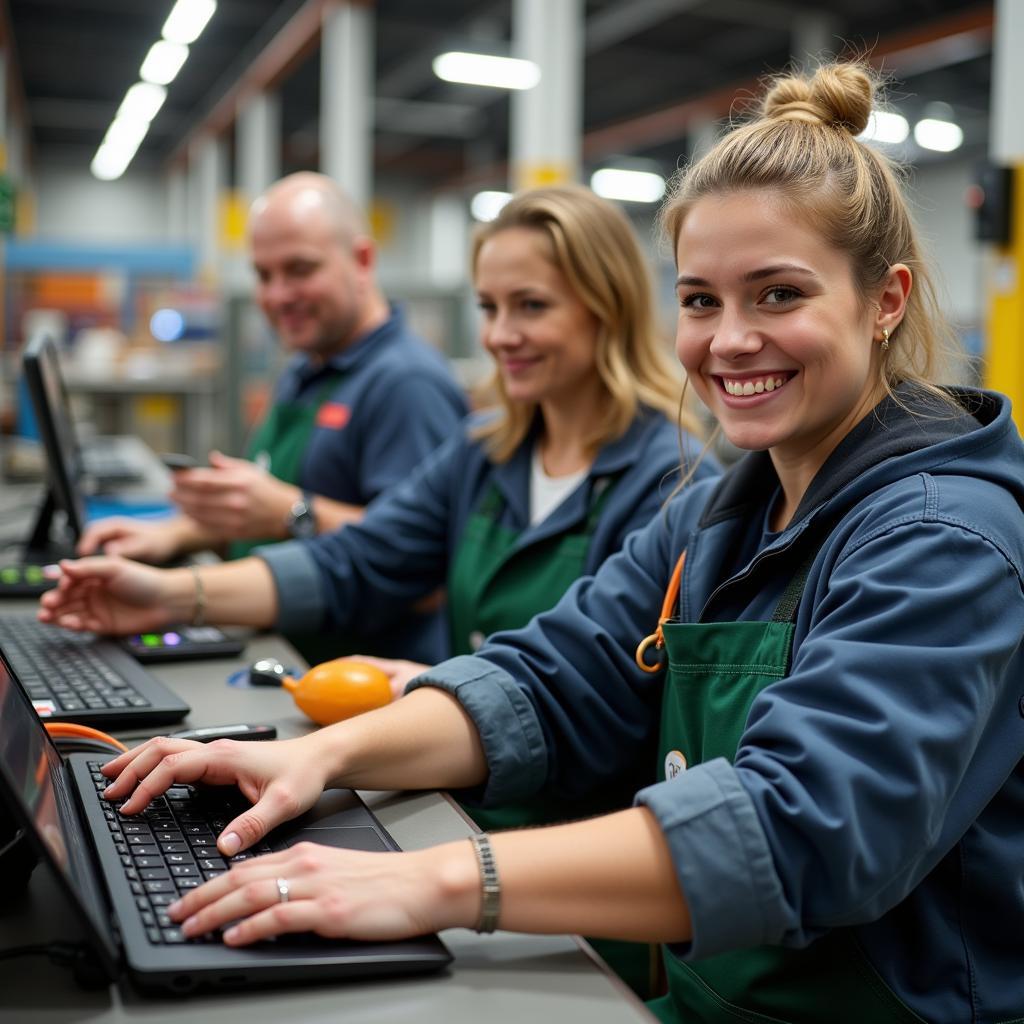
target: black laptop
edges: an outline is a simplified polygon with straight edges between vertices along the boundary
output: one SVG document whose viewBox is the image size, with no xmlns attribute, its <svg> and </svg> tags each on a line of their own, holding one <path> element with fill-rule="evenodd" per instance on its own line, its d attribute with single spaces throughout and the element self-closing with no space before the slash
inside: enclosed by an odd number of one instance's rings
<svg viewBox="0 0 1024 1024">
<path fill-rule="evenodd" d="M 84 752 L 62 759 L 9 666 L 0 657 L 0 803 L 23 829 L 41 861 L 47 863 L 78 918 L 96 968 L 112 981 L 123 974 L 140 989 L 178 995 L 201 987 L 235 989 L 270 983 L 434 971 L 447 965 L 452 957 L 435 934 L 400 942 L 366 943 L 323 939 L 311 934 L 293 935 L 239 949 L 226 947 L 216 935 L 188 941 L 166 915 L 166 907 L 187 890 L 230 868 L 215 847 L 216 835 L 242 806 L 239 792 L 232 788 L 196 790 L 183 786 L 173 787 L 142 815 L 123 818 L 99 793 L 108 783 L 98 770 L 104 759 Z M 306 840 L 351 849 L 392 852 L 399 848 L 356 794 L 347 789 L 327 792 L 312 811 L 268 836 L 265 852 Z"/>
</svg>

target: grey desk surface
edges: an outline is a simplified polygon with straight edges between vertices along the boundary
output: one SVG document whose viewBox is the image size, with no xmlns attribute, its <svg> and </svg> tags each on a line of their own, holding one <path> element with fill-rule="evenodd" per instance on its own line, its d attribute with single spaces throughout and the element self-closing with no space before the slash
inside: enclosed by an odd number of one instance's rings
<svg viewBox="0 0 1024 1024">
<path fill-rule="evenodd" d="M 155 1022 L 210 1021 L 246 1024 L 343 1020 L 348 1024 L 414 1021 L 418 1024 L 473 1022 L 520 1024 L 525 1021 L 596 1024 L 654 1020 L 642 1004 L 597 962 L 582 941 L 568 936 L 535 937 L 501 933 L 483 937 L 466 930 L 450 930 L 442 936 L 455 958 L 451 968 L 436 976 L 262 989 L 243 994 L 194 996 L 182 1001 L 144 998 L 125 984 L 94 992 L 78 989 L 68 973 L 39 956 L 0 961 L 0 1022 Z M 228 674 L 260 656 L 276 656 L 287 663 L 302 664 L 288 645 L 277 636 L 253 636 L 243 658 L 154 666 L 154 670 L 189 702 L 194 712 L 181 727 L 244 721 L 275 723 L 282 737 L 299 735 L 311 726 L 283 691 L 232 688 L 225 684 Z M 434 793 L 362 794 L 403 849 L 419 848 L 469 835 L 470 826 L 447 797 Z M 37 868 L 27 892 L 12 899 L 0 893 L 0 948 L 65 938 L 69 914 L 46 871 Z M 0 612 L 32 609 L 32 602 L 6 601 Z"/>
</svg>

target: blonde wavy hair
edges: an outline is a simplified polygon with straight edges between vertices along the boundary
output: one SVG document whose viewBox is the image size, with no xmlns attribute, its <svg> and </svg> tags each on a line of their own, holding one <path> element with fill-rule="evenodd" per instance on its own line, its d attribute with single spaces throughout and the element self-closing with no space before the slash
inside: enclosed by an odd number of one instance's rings
<svg viewBox="0 0 1024 1024">
<path fill-rule="evenodd" d="M 477 228 L 471 245 L 474 274 L 482 245 L 504 231 L 517 227 L 534 231 L 546 239 L 550 261 L 564 275 L 574 293 L 599 323 L 595 354 L 597 373 L 609 399 L 606 413 L 587 440 L 593 451 L 624 434 L 642 405 L 657 410 L 697 437 L 701 428 L 695 415 L 682 405 L 682 377 L 656 325 L 650 277 L 646 261 L 630 223 L 621 210 L 580 185 L 529 190 L 512 197 L 495 219 Z M 495 463 L 507 461 L 527 437 L 536 414 L 537 404 L 510 400 L 498 370 L 481 389 L 481 402 L 497 406 L 502 412 L 475 431 Z"/>
<path fill-rule="evenodd" d="M 939 312 L 932 278 L 923 260 L 917 234 L 902 190 L 900 169 L 882 153 L 855 138 L 866 128 L 881 86 L 869 66 L 857 61 L 822 64 L 810 75 L 793 74 L 775 78 L 767 90 L 757 119 L 728 133 L 700 161 L 678 173 L 660 215 L 661 226 L 675 248 L 682 225 L 693 206 L 705 196 L 752 190 L 769 190 L 779 195 L 793 213 L 849 258 L 855 282 L 865 303 L 886 277 L 891 266 L 900 262 L 911 269 L 914 281 L 903 318 L 890 337 L 890 345 L 881 362 L 884 387 L 889 394 L 899 382 L 915 381 L 937 397 L 946 398 L 936 385 L 956 362 L 951 328 Z"/>
</svg>

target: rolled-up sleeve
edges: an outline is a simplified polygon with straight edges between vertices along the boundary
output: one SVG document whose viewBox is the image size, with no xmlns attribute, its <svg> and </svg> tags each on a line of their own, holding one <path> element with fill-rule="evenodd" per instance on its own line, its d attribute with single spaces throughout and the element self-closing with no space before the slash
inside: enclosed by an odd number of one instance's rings
<svg viewBox="0 0 1024 1024">
<path fill-rule="evenodd" d="M 255 548 L 254 555 L 264 560 L 272 574 L 278 600 L 278 615 L 274 627 L 283 632 L 306 632 L 318 630 L 323 624 L 327 606 L 322 574 L 306 545 L 298 540 Z"/>
<path fill-rule="evenodd" d="M 693 941 L 673 947 L 673 952 L 688 959 L 702 958 L 732 949 L 774 941 L 793 924 L 787 921 L 779 881 L 770 848 L 753 803 L 729 762 L 720 758 L 693 767 L 670 780 L 640 790 L 636 802 L 651 809 L 668 843 L 679 883 L 687 899 L 693 925 Z"/>
<path fill-rule="evenodd" d="M 530 795 L 542 786 L 548 774 L 546 745 L 534 705 L 508 673 L 481 658 L 462 656 L 444 662 L 418 677 L 407 687 L 410 691 L 421 686 L 432 686 L 443 690 L 455 697 L 473 721 L 479 733 L 489 768 L 489 777 L 485 786 L 466 793 L 471 799 L 486 804 L 497 804 Z"/>
</svg>

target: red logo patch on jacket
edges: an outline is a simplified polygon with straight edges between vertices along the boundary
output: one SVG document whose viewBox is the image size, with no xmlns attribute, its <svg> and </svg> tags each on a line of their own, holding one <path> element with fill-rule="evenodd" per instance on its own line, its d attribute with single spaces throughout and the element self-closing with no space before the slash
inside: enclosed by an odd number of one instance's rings
<svg viewBox="0 0 1024 1024">
<path fill-rule="evenodd" d="M 345 427 L 350 417 L 350 408 L 344 404 L 332 402 L 326 402 L 319 408 L 316 420 L 316 425 L 328 429 L 339 430 Z"/>
</svg>

